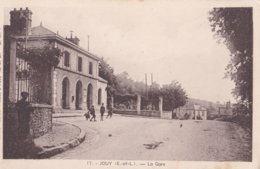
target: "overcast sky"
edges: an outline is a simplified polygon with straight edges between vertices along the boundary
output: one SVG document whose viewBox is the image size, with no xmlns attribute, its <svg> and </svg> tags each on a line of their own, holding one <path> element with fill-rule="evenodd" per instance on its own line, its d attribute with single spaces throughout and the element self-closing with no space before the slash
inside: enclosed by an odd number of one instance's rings
<svg viewBox="0 0 260 169">
<path fill-rule="evenodd" d="M 228 79 L 224 79 L 225 68 L 229 60 L 229 52 L 225 46 L 216 42 L 210 29 L 208 18 L 208 12 L 211 8 L 184 5 L 168 1 L 161 2 L 157 1 L 126 1 L 122 2 L 118 1 L 89 1 L 76 6 L 58 5 L 59 7 L 45 5 L 40 7 L 35 5 L 11 6 L 5 10 L 5 24 L 9 24 L 9 11 L 14 7 L 18 8 L 28 6 L 33 13 L 32 20 L 32 25 L 37 26 L 42 22 L 43 26 L 59 34 L 64 37 L 70 35 L 69 31 L 73 30 L 73 34 L 80 38 L 80 45 L 87 50 L 87 36 L 90 35 L 90 52 L 104 58 L 115 69 L 115 73 L 128 72 L 132 79 L 140 81 L 144 81 L 145 73 L 147 73 L 149 82 L 150 74 L 153 73 L 153 79 L 160 84 L 170 83 L 173 79 L 179 81 L 185 89 L 190 97 L 215 101 L 222 101 L 234 100 L 231 94 L 231 90 L 234 86 L 233 82 Z"/>
</svg>

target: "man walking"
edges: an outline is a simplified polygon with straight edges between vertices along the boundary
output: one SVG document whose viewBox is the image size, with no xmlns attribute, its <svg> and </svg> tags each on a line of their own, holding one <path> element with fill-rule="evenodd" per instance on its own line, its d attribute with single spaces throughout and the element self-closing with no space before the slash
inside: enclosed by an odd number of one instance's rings
<svg viewBox="0 0 260 169">
<path fill-rule="evenodd" d="M 90 113 L 92 116 L 90 120 L 91 122 L 93 118 L 95 122 L 96 120 L 96 118 L 94 105 L 92 105 L 89 111 L 90 111 Z"/>
<path fill-rule="evenodd" d="M 108 113 L 106 118 L 110 117 L 111 119 L 113 112 L 113 110 L 111 105 L 109 103 L 108 109 Z"/>
<path fill-rule="evenodd" d="M 103 102 L 100 108 L 100 111 L 101 117 L 100 121 L 103 121 L 103 116 L 105 112 L 105 109 L 104 104 Z"/>
</svg>

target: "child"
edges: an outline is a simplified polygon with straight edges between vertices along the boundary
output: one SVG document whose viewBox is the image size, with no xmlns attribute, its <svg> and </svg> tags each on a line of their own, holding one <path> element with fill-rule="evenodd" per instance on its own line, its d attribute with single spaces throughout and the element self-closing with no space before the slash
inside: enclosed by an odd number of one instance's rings
<svg viewBox="0 0 260 169">
<path fill-rule="evenodd" d="M 89 111 L 83 115 L 85 116 L 85 117 L 87 121 L 90 117 Z"/>
</svg>

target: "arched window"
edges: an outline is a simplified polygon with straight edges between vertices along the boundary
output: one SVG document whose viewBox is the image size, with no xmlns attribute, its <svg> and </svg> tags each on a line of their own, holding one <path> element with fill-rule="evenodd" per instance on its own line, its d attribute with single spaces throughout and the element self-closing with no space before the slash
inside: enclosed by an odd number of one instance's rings
<svg viewBox="0 0 260 169">
<path fill-rule="evenodd" d="M 98 103 L 100 106 L 102 99 L 102 90 L 100 89 L 98 89 Z"/>
</svg>

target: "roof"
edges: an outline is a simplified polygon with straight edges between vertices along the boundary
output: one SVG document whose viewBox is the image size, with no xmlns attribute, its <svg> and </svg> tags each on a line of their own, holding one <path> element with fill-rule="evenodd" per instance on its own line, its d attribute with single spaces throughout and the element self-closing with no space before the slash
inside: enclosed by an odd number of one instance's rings
<svg viewBox="0 0 260 169">
<path fill-rule="evenodd" d="M 202 111 L 208 110 L 200 105 L 196 105 L 195 103 L 194 108 L 194 110 L 204 110 Z"/>
<path fill-rule="evenodd" d="M 98 76 L 98 78 L 97 78 L 99 82 L 106 83 L 108 83 L 107 80 L 103 79 L 102 77 Z"/>
<path fill-rule="evenodd" d="M 201 110 L 205 111 L 208 110 L 200 105 L 196 104 L 187 104 L 182 107 L 180 107 L 180 109 L 191 110 L 196 110 L 201 111 Z"/>
<path fill-rule="evenodd" d="M 48 29 L 41 25 L 38 26 L 34 27 L 31 28 L 31 33 L 28 37 L 28 40 L 32 40 L 41 38 L 42 39 L 53 39 L 58 41 L 63 44 L 65 44 L 69 46 L 73 49 L 78 51 L 89 57 L 98 61 L 101 58 L 96 55 L 91 53 L 78 45 L 75 44 L 61 36 Z M 24 36 L 17 36 L 15 37 L 20 38 L 24 39 Z"/>
<path fill-rule="evenodd" d="M 31 35 L 54 35 L 57 34 L 52 31 L 46 28 L 41 25 L 34 27 L 31 28 Z"/>
</svg>

